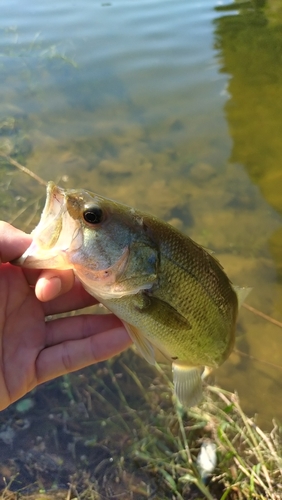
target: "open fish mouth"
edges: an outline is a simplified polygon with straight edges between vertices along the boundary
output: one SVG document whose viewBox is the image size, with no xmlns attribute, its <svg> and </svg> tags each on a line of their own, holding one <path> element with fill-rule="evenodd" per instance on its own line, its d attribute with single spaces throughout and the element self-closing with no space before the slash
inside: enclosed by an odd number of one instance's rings
<svg viewBox="0 0 282 500">
<path fill-rule="evenodd" d="M 13 262 L 14 264 L 26 267 L 39 268 L 68 269 L 73 267 L 69 261 L 67 251 L 78 247 L 82 245 L 82 239 L 81 232 L 78 231 L 78 223 L 68 214 L 65 190 L 55 185 L 54 182 L 49 182 L 47 186 L 46 200 L 40 220 L 38 224 L 31 234 L 33 240 L 31 244 L 21 257 Z"/>
<path fill-rule="evenodd" d="M 41 217 L 40 222 L 31 234 L 41 249 L 50 249 L 55 246 L 59 238 L 62 228 L 62 217 L 65 209 L 64 194 L 63 190 L 55 185 L 53 182 L 49 182 L 47 186 L 46 200 Z"/>
</svg>

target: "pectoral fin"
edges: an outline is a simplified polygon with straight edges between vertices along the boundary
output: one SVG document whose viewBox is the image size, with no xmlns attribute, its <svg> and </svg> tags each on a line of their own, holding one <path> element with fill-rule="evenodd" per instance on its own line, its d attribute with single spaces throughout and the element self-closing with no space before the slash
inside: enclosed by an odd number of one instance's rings
<svg viewBox="0 0 282 500">
<path fill-rule="evenodd" d="M 155 357 L 154 348 L 148 339 L 135 327 L 125 322 L 123 322 L 126 329 L 130 337 L 134 343 L 137 349 L 142 355 L 146 360 L 148 363 L 154 365 L 155 363 Z"/>
<path fill-rule="evenodd" d="M 202 380 L 201 376 L 203 372 L 204 368 L 202 367 L 192 367 L 181 364 L 178 364 L 174 361 L 172 365 L 173 380 L 174 384 L 175 392 L 180 402 L 186 407 L 196 406 L 200 402 L 202 398 Z"/>
</svg>

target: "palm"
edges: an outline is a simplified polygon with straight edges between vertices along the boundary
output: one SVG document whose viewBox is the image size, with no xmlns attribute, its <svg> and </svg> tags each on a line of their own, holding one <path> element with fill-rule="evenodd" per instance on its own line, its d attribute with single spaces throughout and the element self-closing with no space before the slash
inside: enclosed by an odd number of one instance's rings
<svg viewBox="0 0 282 500">
<path fill-rule="evenodd" d="M 2 264 L 0 271 L 0 302 L 2 305 L 0 312 L 0 322 L 2 335 L 0 338 L 0 351 L 2 354 L 2 375 L 0 372 L 0 393 L 5 400 L 6 404 L 17 399 L 30 390 L 37 384 L 37 372 L 36 361 L 39 354 L 46 344 L 46 334 L 47 330 L 45 320 L 44 304 L 39 301 L 30 287 L 25 277 L 23 270 L 15 267 L 9 264 Z"/>
</svg>

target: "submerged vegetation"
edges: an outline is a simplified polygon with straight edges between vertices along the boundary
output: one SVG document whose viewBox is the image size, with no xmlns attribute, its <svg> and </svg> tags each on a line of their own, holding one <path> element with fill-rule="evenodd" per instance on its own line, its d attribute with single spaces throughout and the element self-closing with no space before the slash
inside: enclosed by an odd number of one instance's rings
<svg viewBox="0 0 282 500">
<path fill-rule="evenodd" d="M 241 407 L 237 396 L 214 386 L 206 386 L 204 403 L 199 407 L 187 412 L 173 399 L 172 388 L 165 371 L 160 368 L 143 371 L 145 362 L 131 350 L 113 360 L 68 376 L 40 387 L 29 396 L 0 414 L 2 500 L 12 500 L 24 497 L 28 499 L 75 499 L 79 500 L 108 499 L 206 499 L 248 499 L 252 498 L 278 500 L 282 495 L 281 430 L 275 423 L 271 432 L 265 433 L 256 425 L 255 420 L 246 416 Z M 211 458 L 212 465 L 209 471 L 198 462 L 201 448 L 213 443 L 217 455 Z"/>
</svg>

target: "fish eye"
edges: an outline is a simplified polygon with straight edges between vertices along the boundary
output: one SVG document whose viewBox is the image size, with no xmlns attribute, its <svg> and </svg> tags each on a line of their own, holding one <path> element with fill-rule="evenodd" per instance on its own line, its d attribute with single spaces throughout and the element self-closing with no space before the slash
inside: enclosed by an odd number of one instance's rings
<svg viewBox="0 0 282 500">
<path fill-rule="evenodd" d="M 93 208 L 89 208 L 84 211 L 83 216 L 84 220 L 89 224 L 93 225 L 101 223 L 101 222 L 103 218 L 103 211 L 98 207 L 91 207 Z"/>
</svg>

